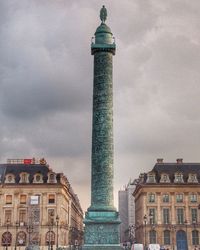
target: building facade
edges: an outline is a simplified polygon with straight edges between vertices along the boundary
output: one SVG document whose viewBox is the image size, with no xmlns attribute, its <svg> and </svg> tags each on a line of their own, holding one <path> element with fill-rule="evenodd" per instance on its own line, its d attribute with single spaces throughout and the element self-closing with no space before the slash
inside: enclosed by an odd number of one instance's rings
<svg viewBox="0 0 200 250">
<path fill-rule="evenodd" d="M 134 230 L 135 232 L 135 204 L 134 200 L 133 193 L 135 189 L 135 183 L 130 181 L 125 187 L 124 189 L 119 191 L 118 194 L 118 202 L 120 218 L 121 222 L 120 227 L 120 242 L 123 243 L 130 241 L 134 241 L 135 235 Z"/>
<path fill-rule="evenodd" d="M 43 159 L 36 163 L 35 159 L 30 160 L 10 160 L 5 164 L 0 164 L 0 229 L 1 245 L 0 249 L 14 249 L 14 248 L 22 250 L 29 245 L 39 245 L 41 249 L 55 249 L 59 246 L 79 245 L 82 244 L 83 228 L 83 213 L 79 201 L 66 177 L 61 173 L 56 173 L 47 165 L 45 160 Z"/>
<path fill-rule="evenodd" d="M 158 159 L 153 169 L 149 173 L 140 174 L 134 194 L 135 200 L 136 230 L 136 241 L 142 243 L 146 246 L 151 243 L 157 243 L 165 247 L 165 249 L 187 250 L 199 249 L 200 245 L 199 234 L 200 236 L 200 167 L 200 163 L 183 163 L 182 159 L 177 159 L 177 163 L 164 163 L 162 159 Z"/>
</svg>

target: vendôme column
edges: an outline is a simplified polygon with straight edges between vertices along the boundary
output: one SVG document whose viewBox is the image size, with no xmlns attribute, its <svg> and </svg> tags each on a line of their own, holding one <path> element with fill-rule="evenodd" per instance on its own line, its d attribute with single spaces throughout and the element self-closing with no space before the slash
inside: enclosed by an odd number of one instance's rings
<svg viewBox="0 0 200 250">
<path fill-rule="evenodd" d="M 87 210 L 84 223 L 85 223 L 85 239 L 84 250 L 107 250 L 105 249 L 116 250 L 121 249 L 119 243 L 119 226 L 120 222 L 118 213 L 114 207 L 113 202 L 113 86 L 112 79 L 113 63 L 112 61 L 115 54 L 116 47 L 111 30 L 105 23 L 107 16 L 107 9 L 103 6 L 100 12 L 101 23 L 95 33 L 95 40 L 91 45 L 91 54 L 94 55 L 94 69 L 93 92 L 93 113 L 92 136 L 92 169 L 91 192 L 91 205 Z"/>
</svg>

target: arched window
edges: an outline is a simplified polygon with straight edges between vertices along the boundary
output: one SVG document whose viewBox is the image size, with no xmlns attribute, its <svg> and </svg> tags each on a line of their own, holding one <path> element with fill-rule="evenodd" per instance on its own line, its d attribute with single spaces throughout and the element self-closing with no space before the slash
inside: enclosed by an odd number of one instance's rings
<svg viewBox="0 0 200 250">
<path fill-rule="evenodd" d="M 26 244 L 26 233 L 22 231 L 20 231 L 19 233 L 18 231 L 17 238 L 17 245 L 20 246 L 25 246 Z"/>
<path fill-rule="evenodd" d="M 151 230 L 149 233 L 149 238 L 150 244 L 156 244 L 156 231 L 155 230 Z"/>
<path fill-rule="evenodd" d="M 46 234 L 46 245 L 54 245 L 55 243 L 55 233 L 52 231 L 48 231 Z"/>
<path fill-rule="evenodd" d="M 29 174 L 25 172 L 21 172 L 23 173 L 20 173 L 20 179 L 19 183 L 29 183 Z"/>
<path fill-rule="evenodd" d="M 33 184 L 34 183 L 43 183 L 43 178 L 42 174 L 38 173 L 37 172 L 34 176 Z"/>
<path fill-rule="evenodd" d="M 169 230 L 165 230 L 164 233 L 164 244 L 166 245 L 170 245 L 170 240 L 171 242 L 170 237 L 170 231 Z"/>
<path fill-rule="evenodd" d="M 193 230 L 192 233 L 192 244 L 195 245 L 199 245 L 199 232 L 197 230 Z"/>
<path fill-rule="evenodd" d="M 2 246 L 10 246 L 12 242 L 12 234 L 9 232 L 4 232 L 2 235 Z"/>
<path fill-rule="evenodd" d="M 12 174 L 7 174 L 5 178 L 5 183 L 15 183 L 15 176 Z"/>
</svg>

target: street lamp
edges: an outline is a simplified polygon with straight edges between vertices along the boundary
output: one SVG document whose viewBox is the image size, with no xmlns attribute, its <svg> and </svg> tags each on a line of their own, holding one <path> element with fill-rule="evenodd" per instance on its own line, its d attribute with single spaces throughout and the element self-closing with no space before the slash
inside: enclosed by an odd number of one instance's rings
<svg viewBox="0 0 200 250">
<path fill-rule="evenodd" d="M 53 232 L 54 217 L 54 213 L 53 212 L 50 214 L 49 229 L 49 249 L 52 250 L 53 250 L 52 240 Z"/>
<path fill-rule="evenodd" d="M 31 243 L 31 234 L 33 231 L 33 225 L 29 224 L 27 227 L 27 231 L 29 236 L 29 242 L 28 244 L 30 247 Z"/>
<path fill-rule="evenodd" d="M 134 240 L 134 225 L 129 225 L 129 237 L 131 245 L 132 245 L 132 244 Z"/>
<path fill-rule="evenodd" d="M 8 238 L 9 238 L 8 234 L 8 230 L 10 221 L 9 218 L 7 218 L 6 223 L 6 250 L 8 250 Z"/>
<path fill-rule="evenodd" d="M 144 236 L 145 242 L 145 250 L 146 250 L 147 246 L 146 237 L 146 231 L 147 219 L 147 215 L 144 215 L 143 220 L 144 220 L 145 230 Z"/>
<path fill-rule="evenodd" d="M 19 223 L 17 220 L 15 224 L 16 228 L 16 232 L 15 245 L 15 250 L 17 249 L 17 235 L 18 231 Z"/>
<path fill-rule="evenodd" d="M 188 246 L 188 236 L 187 233 L 188 235 L 187 231 L 188 221 L 186 220 L 185 219 L 184 223 L 186 227 L 186 241 Z"/>
<path fill-rule="evenodd" d="M 176 226 L 175 225 L 171 225 L 170 229 L 172 230 L 172 249 L 174 250 L 174 242 L 175 244 L 174 239 L 175 241 L 174 237 L 175 238 L 174 235 L 174 234 L 176 230 Z"/>
<path fill-rule="evenodd" d="M 56 222 L 57 232 L 57 236 L 56 249 L 58 249 L 58 230 L 59 220 L 59 216 L 57 214 L 56 218 Z"/>
</svg>

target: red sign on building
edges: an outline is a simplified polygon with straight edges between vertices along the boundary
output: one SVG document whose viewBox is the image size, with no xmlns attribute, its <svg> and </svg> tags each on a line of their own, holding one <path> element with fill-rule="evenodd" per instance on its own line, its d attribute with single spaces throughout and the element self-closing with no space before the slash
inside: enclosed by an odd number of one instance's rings
<svg viewBox="0 0 200 250">
<path fill-rule="evenodd" d="M 32 163 L 32 159 L 24 159 L 24 164 L 31 164 Z"/>
</svg>

